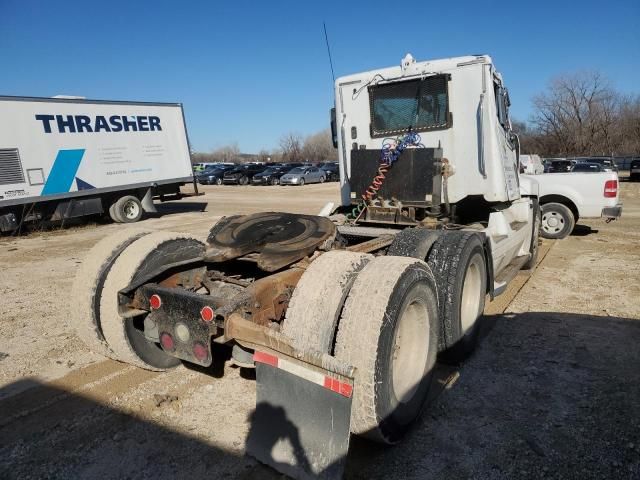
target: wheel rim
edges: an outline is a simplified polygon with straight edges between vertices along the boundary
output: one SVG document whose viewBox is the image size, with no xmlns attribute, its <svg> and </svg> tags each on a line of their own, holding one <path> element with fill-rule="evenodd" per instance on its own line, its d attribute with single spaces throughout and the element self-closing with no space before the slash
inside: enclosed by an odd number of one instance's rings
<svg viewBox="0 0 640 480">
<path fill-rule="evenodd" d="M 221 185 L 222 183 L 222 179 L 218 178 L 216 181 L 216 183 L 217 185 Z"/>
<path fill-rule="evenodd" d="M 394 338 L 392 357 L 392 384 L 396 398 L 402 403 L 408 403 L 414 396 L 424 376 L 424 368 L 417 368 L 426 364 L 429 352 L 430 321 L 428 308 L 421 299 L 415 299 L 405 307 L 398 321 Z"/>
<path fill-rule="evenodd" d="M 124 216 L 128 219 L 136 219 L 140 212 L 140 208 L 137 202 L 133 200 L 128 200 L 123 207 L 123 212 Z"/>
<path fill-rule="evenodd" d="M 304 185 L 305 181 L 304 178 L 301 178 L 300 181 L 300 185 Z"/>
<path fill-rule="evenodd" d="M 563 216 L 558 212 L 554 211 L 548 211 L 542 214 L 542 228 L 546 233 L 551 234 L 556 234 L 563 230 L 565 225 L 565 220 Z"/>
<path fill-rule="evenodd" d="M 475 255 L 470 262 L 465 275 L 462 292 L 460 318 L 461 326 L 463 334 L 465 333 L 473 326 L 481 312 L 479 311 L 483 293 L 482 290 L 482 267 L 480 263 L 482 260 L 479 255 Z"/>
</svg>

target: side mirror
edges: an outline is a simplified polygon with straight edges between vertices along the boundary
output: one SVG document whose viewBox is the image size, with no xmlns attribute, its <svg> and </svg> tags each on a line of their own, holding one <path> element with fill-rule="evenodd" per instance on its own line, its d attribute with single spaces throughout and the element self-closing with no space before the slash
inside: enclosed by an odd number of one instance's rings
<svg viewBox="0 0 640 480">
<path fill-rule="evenodd" d="M 338 148 L 338 138 L 337 134 L 336 115 L 336 111 L 335 107 L 330 109 L 330 121 L 331 127 L 332 143 L 334 148 Z"/>
</svg>

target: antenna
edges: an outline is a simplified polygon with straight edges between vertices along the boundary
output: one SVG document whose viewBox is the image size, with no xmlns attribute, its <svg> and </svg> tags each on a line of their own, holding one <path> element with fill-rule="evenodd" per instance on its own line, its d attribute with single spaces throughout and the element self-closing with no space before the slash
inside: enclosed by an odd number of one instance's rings
<svg viewBox="0 0 640 480">
<path fill-rule="evenodd" d="M 329 58 L 333 83 L 335 83 L 335 77 L 330 48 L 326 27 L 326 23 L 323 21 L 324 34 L 328 55 Z"/>
</svg>

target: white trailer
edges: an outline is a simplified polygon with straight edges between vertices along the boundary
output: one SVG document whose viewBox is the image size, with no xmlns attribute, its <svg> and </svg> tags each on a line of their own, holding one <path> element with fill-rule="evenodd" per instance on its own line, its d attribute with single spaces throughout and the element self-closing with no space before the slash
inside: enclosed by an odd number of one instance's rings
<svg viewBox="0 0 640 480">
<path fill-rule="evenodd" d="M 179 186 L 193 181 L 187 133 L 181 104 L 106 101 L 60 98 L 0 97 L 0 231 L 12 231 L 28 220 L 57 220 L 107 212 L 116 222 L 134 222 L 141 218 L 143 211 L 154 211 L 153 196 L 179 195 Z"/>
</svg>

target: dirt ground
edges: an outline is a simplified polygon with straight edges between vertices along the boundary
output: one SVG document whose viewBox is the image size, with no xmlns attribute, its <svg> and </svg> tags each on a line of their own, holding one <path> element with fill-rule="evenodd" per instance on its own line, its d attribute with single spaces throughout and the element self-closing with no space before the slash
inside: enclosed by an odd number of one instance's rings
<svg viewBox="0 0 640 480">
<path fill-rule="evenodd" d="M 640 183 L 622 182 L 623 219 L 606 225 L 602 220 L 582 221 L 573 236 L 560 242 L 545 242 L 546 255 L 532 276 L 521 276 L 507 299 L 489 306 L 483 321 L 483 339 L 476 353 L 456 371 L 459 375 L 436 395 L 415 427 L 399 445 L 385 449 L 354 438 L 347 462 L 347 478 L 640 478 Z M 159 375 L 105 359 L 87 350 L 69 326 L 69 288 L 86 252 L 101 238 L 127 226 L 90 222 L 81 226 L 0 240 L 0 478 L 281 478 L 243 453 L 255 399 L 255 383 L 225 362 L 204 371 L 181 367 Z M 316 214 L 327 201 L 339 201 L 337 184 L 296 187 L 204 187 L 205 195 L 159 205 L 160 213 L 138 225 L 149 229 L 187 232 L 203 238 L 220 215 L 271 210 Z"/>
</svg>

